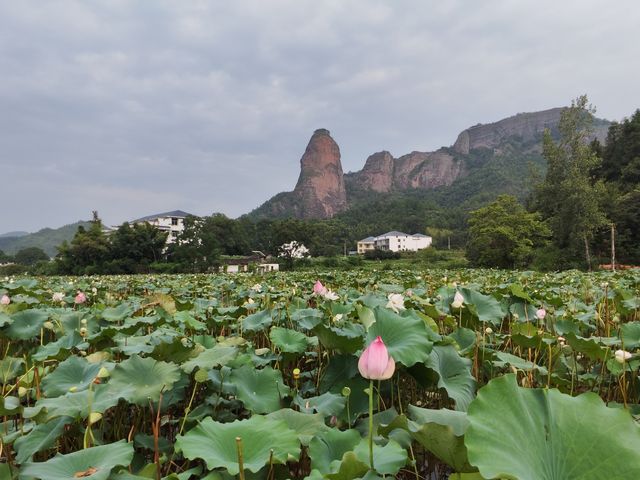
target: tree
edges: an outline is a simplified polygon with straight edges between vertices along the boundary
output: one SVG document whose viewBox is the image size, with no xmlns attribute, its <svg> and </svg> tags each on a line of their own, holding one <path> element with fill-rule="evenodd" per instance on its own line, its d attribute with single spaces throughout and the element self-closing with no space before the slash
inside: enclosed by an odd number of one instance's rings
<svg viewBox="0 0 640 480">
<path fill-rule="evenodd" d="M 102 223 L 95 210 L 93 213 L 93 219 L 88 229 L 80 225 L 74 237 L 70 243 L 64 242 L 58 247 L 59 252 L 56 258 L 57 265 L 61 273 L 75 274 L 96 273 L 103 270 L 103 263 L 109 258 L 110 248 L 109 242 L 103 231 Z"/>
<path fill-rule="evenodd" d="M 294 240 L 290 242 L 284 244 L 280 246 L 278 253 L 279 258 L 283 259 L 286 268 L 291 269 L 293 267 L 295 260 L 302 259 L 309 256 L 309 251 L 307 247 L 303 244 Z"/>
<path fill-rule="evenodd" d="M 478 266 L 507 268 L 526 267 L 532 260 L 536 248 L 544 244 L 550 233 L 548 227 L 542 222 L 539 213 L 528 213 L 515 197 L 508 195 L 501 195 L 494 202 L 487 206 L 471 212 L 469 220 L 469 237 L 466 253 L 470 262 Z"/>
<path fill-rule="evenodd" d="M 50 259 L 48 255 L 40 248 L 36 247 L 28 247 L 20 250 L 15 254 L 14 259 L 16 263 L 27 266 L 31 266 L 41 261 L 49 261 Z"/>
<path fill-rule="evenodd" d="M 109 255 L 111 260 L 109 269 L 114 273 L 136 273 L 148 270 L 150 264 L 161 260 L 166 246 L 167 233 L 160 230 L 154 226 L 147 223 L 136 224 L 132 226 L 124 222 L 109 238 L 110 242 Z"/>
<path fill-rule="evenodd" d="M 9 263 L 13 261 L 13 257 L 10 256 L 5 253 L 4 251 L 0 250 L 0 264 L 5 263 Z"/>
<path fill-rule="evenodd" d="M 559 124 L 560 138 L 558 142 L 554 141 L 549 130 L 545 131 L 543 141 L 543 155 L 547 161 L 547 173 L 542 183 L 536 186 L 534 193 L 534 207 L 550 225 L 556 247 L 569 256 L 576 256 L 583 247 L 588 268 L 591 268 L 590 243 L 597 229 L 607 222 L 600 202 L 604 196 L 604 186 L 602 182 L 596 181 L 594 173 L 599 166 L 599 160 L 589 141 L 591 135 L 594 109 L 589 105 L 587 97 L 583 95 L 574 100 L 571 105 L 562 112 Z"/>
</svg>

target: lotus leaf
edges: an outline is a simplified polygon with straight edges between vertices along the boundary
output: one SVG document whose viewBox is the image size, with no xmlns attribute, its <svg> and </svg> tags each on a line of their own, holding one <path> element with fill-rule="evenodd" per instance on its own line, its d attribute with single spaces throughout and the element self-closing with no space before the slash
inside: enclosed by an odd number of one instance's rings
<svg viewBox="0 0 640 480">
<path fill-rule="evenodd" d="M 232 475 L 237 475 L 239 471 L 236 441 L 237 436 L 242 438 L 244 467 L 254 473 L 259 471 L 264 465 L 268 463 L 271 455 L 274 463 L 285 463 L 289 457 L 298 458 L 300 454 L 300 444 L 296 432 L 288 428 L 283 420 L 270 419 L 259 415 L 254 415 L 250 419 L 228 423 L 215 422 L 210 418 L 206 418 L 198 426 L 176 439 L 176 448 L 182 451 L 185 457 L 191 459 L 200 458 L 205 461 L 209 469 L 224 468 Z"/>
<path fill-rule="evenodd" d="M 470 462 L 477 467 L 484 478 L 506 478 L 524 480 L 578 480 L 625 479 L 640 478 L 640 461 L 637 453 L 640 448 L 640 430 L 626 410 L 608 408 L 595 393 L 586 393 L 574 398 L 555 389 L 526 389 L 517 386 L 516 377 L 510 374 L 494 379 L 481 389 L 468 411 L 469 427 L 465 435 L 465 440 Z"/>
</svg>

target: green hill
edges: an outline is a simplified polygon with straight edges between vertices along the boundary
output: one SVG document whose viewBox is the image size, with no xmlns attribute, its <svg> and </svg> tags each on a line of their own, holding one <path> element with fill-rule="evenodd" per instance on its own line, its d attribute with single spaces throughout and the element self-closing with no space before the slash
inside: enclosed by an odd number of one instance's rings
<svg viewBox="0 0 640 480">
<path fill-rule="evenodd" d="M 23 248 L 34 247 L 40 248 L 53 258 L 58 253 L 57 248 L 63 241 L 70 241 L 74 236 L 79 226 L 83 226 L 87 227 L 90 223 L 84 220 L 55 229 L 49 228 L 42 229 L 37 232 L 21 236 L 6 236 L 0 237 L 0 250 L 9 255 L 13 255 Z"/>
</svg>

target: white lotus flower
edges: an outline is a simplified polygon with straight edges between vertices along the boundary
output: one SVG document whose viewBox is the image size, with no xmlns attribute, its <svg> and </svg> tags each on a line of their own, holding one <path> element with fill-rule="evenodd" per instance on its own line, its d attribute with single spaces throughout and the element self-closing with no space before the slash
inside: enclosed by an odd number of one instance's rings
<svg viewBox="0 0 640 480">
<path fill-rule="evenodd" d="M 464 303 L 464 298 L 462 294 L 460 292 L 456 291 L 453 302 L 452 301 L 451 305 L 453 308 L 458 309 L 462 307 Z"/>
<path fill-rule="evenodd" d="M 631 359 L 632 355 L 630 352 L 623 350 L 616 350 L 614 356 L 615 354 L 615 359 L 617 362 L 622 364 Z"/>
<path fill-rule="evenodd" d="M 323 295 L 323 297 L 327 300 L 329 300 L 334 301 L 339 299 L 339 295 L 338 295 L 334 292 L 330 290 L 326 290 L 326 291 Z"/>
<path fill-rule="evenodd" d="M 405 310 L 404 301 L 404 297 L 400 294 L 396 293 L 388 294 L 388 302 L 386 308 L 392 309 L 395 313 L 399 313 L 400 310 Z"/>
<path fill-rule="evenodd" d="M 62 292 L 54 292 L 52 296 L 52 301 L 55 302 L 64 302 L 65 294 Z"/>
<path fill-rule="evenodd" d="M 251 291 L 252 290 L 256 292 L 261 292 L 262 288 L 262 285 L 258 283 L 251 287 Z"/>
</svg>

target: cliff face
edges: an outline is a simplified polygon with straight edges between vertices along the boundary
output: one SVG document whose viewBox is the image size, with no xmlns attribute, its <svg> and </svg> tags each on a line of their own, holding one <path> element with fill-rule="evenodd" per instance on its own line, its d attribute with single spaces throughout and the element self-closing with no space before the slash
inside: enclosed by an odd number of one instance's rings
<svg viewBox="0 0 640 480">
<path fill-rule="evenodd" d="M 362 170 L 343 175 L 339 147 L 331 137 L 328 130 L 320 129 L 315 131 L 300 161 L 301 169 L 297 184 L 293 192 L 280 193 L 253 212 L 254 215 L 270 217 L 329 218 L 348 207 L 346 184 L 350 195 L 371 192 L 383 193 L 413 189 L 431 189 L 450 185 L 483 166 L 477 159 L 501 158 L 505 151 L 512 155 L 540 154 L 540 139 L 545 129 L 556 130 L 563 108 L 553 109 L 531 113 L 522 113 L 490 124 L 473 126 L 461 132 L 453 146 L 432 152 L 414 152 L 395 158 L 387 151 L 378 152 L 368 157 Z M 594 126 L 594 136 L 604 141 L 609 123 L 598 119 Z"/>
<path fill-rule="evenodd" d="M 507 138 L 515 136 L 520 138 L 524 141 L 530 141 L 535 139 L 544 132 L 546 128 L 552 128 L 558 125 L 563 108 L 556 108 L 532 113 L 521 113 L 494 123 L 483 125 L 477 125 L 467 129 L 460 133 L 453 147 L 456 152 L 463 154 L 467 154 L 472 150 L 479 148 L 496 148 Z"/>
<path fill-rule="evenodd" d="M 346 208 L 347 202 L 339 147 L 330 135 L 329 131 L 325 129 L 319 129 L 314 132 L 300 161 L 301 170 L 298 181 L 293 193 L 300 201 L 300 218 L 329 218 Z"/>
<path fill-rule="evenodd" d="M 284 192 L 276 195 L 254 212 L 261 216 L 274 217 L 319 218 L 330 218 L 347 207 L 347 203 L 343 172 L 340 157 L 340 150 L 327 129 L 318 129 L 313 134 L 300 161 L 300 174 L 295 189 L 291 192 Z"/>
</svg>

